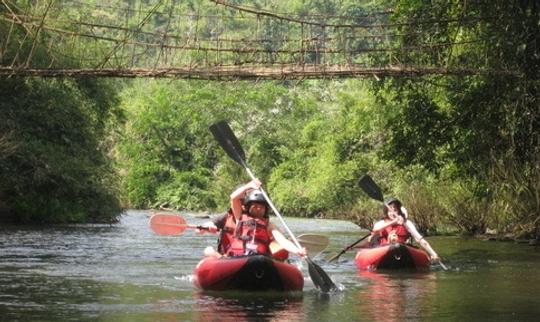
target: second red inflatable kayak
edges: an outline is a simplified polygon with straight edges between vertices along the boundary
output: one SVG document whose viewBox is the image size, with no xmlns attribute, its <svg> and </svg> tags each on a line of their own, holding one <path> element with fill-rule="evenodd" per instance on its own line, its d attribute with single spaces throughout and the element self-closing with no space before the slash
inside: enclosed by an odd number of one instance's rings
<svg viewBox="0 0 540 322">
<path fill-rule="evenodd" d="M 360 270 L 394 269 L 428 269 L 430 265 L 429 255 L 424 251 L 409 245 L 397 243 L 371 248 L 362 249 L 358 251 L 355 260 L 356 264 Z"/>
</svg>

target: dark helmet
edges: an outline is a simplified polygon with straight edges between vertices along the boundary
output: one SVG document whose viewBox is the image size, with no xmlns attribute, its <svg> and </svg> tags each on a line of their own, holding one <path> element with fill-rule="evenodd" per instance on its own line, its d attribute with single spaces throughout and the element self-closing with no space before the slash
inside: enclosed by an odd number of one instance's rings
<svg viewBox="0 0 540 322">
<path fill-rule="evenodd" d="M 243 200 L 243 205 L 248 206 L 253 202 L 258 202 L 267 205 L 267 203 L 266 199 L 263 194 L 260 190 L 252 190 L 248 193 L 247 193 Z"/>
</svg>

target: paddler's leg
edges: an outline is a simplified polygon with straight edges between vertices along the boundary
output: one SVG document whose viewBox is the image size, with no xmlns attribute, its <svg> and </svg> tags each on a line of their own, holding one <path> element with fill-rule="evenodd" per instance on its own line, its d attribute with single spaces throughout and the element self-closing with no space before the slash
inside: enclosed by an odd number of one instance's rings
<svg viewBox="0 0 540 322">
<path fill-rule="evenodd" d="M 209 257 L 209 256 L 213 256 L 217 258 L 219 258 L 223 256 L 215 250 L 212 246 L 209 246 L 204 249 L 204 256 Z"/>
<path fill-rule="evenodd" d="M 276 241 L 272 241 L 269 245 L 270 252 L 272 257 L 276 259 L 284 261 L 284 260 L 288 259 L 289 253 L 289 252 L 278 243 Z"/>
</svg>

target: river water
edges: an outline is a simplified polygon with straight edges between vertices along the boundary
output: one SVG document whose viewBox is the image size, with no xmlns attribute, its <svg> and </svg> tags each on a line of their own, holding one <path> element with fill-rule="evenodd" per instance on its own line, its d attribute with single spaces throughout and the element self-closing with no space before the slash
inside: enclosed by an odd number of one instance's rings
<svg viewBox="0 0 540 322">
<path fill-rule="evenodd" d="M 278 293 L 267 294 L 231 292 L 221 293 L 203 293 L 192 286 L 192 270 L 201 257 L 205 246 L 215 244 L 216 235 L 200 235 L 188 230 L 181 236 L 168 237 L 155 235 L 148 227 L 148 211 L 129 211 L 117 225 L 85 225 L 45 227 L 0 227 L 0 321 L 229 321 L 519 321 L 538 321 L 540 317 L 540 253 L 529 245 L 483 241 L 453 237 L 430 237 L 429 241 L 443 258 L 449 270 L 445 271 L 435 266 L 427 273 L 359 273 L 353 263 L 354 251 L 343 255 L 338 263 L 328 264 L 323 260 L 326 254 L 337 251 L 367 233 L 351 223 L 343 221 L 286 218 L 288 225 L 295 234 L 318 233 L 329 236 L 331 242 L 328 252 L 313 258 L 344 290 L 328 295 L 320 294 L 309 279 L 306 265 L 292 257 L 306 274 L 304 292 L 288 294 Z M 206 220 L 193 215 L 184 214 L 189 223 L 197 224 Z"/>
</svg>

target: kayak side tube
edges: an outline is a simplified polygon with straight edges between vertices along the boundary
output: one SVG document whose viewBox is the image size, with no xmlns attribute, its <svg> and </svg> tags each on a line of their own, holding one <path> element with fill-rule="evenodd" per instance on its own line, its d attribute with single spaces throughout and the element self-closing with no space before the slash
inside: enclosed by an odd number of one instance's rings
<svg viewBox="0 0 540 322">
<path fill-rule="evenodd" d="M 264 255 L 252 255 L 248 256 L 228 257 L 217 258 L 212 256 L 202 259 L 198 264 L 194 270 L 194 285 L 198 288 L 205 290 L 219 291 L 230 290 L 265 291 L 271 290 L 278 291 L 299 291 L 303 289 L 303 276 L 300 270 L 294 265 L 276 260 Z"/>
<path fill-rule="evenodd" d="M 355 260 L 357 267 L 361 270 L 394 269 L 427 269 L 430 265 L 429 255 L 424 251 L 412 246 L 400 243 L 396 243 L 367 249 L 362 249 L 358 251 Z"/>
</svg>

